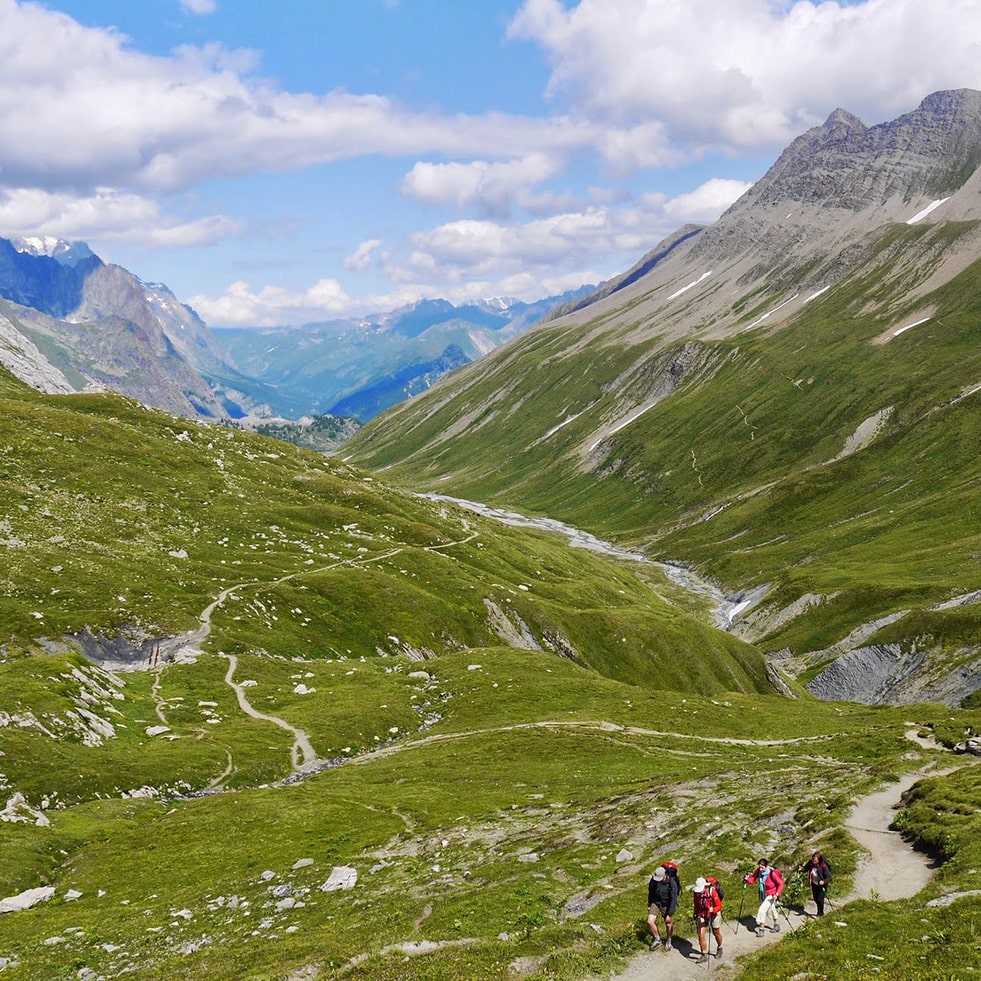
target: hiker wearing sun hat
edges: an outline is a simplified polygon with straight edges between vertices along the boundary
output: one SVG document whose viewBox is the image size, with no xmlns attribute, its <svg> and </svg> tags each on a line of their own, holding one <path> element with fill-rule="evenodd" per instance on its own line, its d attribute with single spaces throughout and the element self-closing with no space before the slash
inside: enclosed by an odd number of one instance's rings
<svg viewBox="0 0 981 981">
<path fill-rule="evenodd" d="M 677 867 L 670 863 L 665 863 L 656 868 L 649 882 L 648 893 L 648 912 L 647 921 L 652 937 L 650 948 L 653 952 L 659 948 L 661 940 L 657 925 L 658 915 L 662 917 L 665 931 L 664 950 L 672 950 L 673 924 L 673 917 L 676 911 L 679 895 L 679 888 L 677 876 L 670 873 Z"/>
<path fill-rule="evenodd" d="M 723 903 L 722 891 L 715 877 L 700 877 L 696 879 L 693 889 L 694 915 L 700 952 L 698 963 L 705 963 L 709 959 L 707 931 L 710 927 L 717 943 L 715 956 L 721 959 L 723 955 L 723 938 L 721 930 L 722 920 L 721 912 Z"/>
</svg>

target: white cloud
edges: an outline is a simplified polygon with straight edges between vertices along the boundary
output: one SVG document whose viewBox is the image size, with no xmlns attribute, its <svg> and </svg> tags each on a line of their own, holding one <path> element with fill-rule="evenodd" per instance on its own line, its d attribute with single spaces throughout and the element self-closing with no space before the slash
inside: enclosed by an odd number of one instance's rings
<svg viewBox="0 0 981 981">
<path fill-rule="evenodd" d="M 442 153 L 459 156 L 511 157 L 526 152 L 589 147 L 601 128 L 584 120 L 524 118 L 497 112 L 476 116 L 410 112 L 385 96 L 352 94 L 338 90 L 322 94 L 285 92 L 254 74 L 258 62 L 253 51 L 229 51 L 218 45 L 181 48 L 167 58 L 140 53 L 116 30 L 84 27 L 65 15 L 34 5 L 0 0 L 0 171 L 7 186 L 82 187 L 117 186 L 144 191 L 176 191 L 216 177 L 291 170 L 366 154 L 411 155 Z"/>
<path fill-rule="evenodd" d="M 712 179 L 693 191 L 669 200 L 664 194 L 648 193 L 638 200 L 599 205 L 521 223 L 466 219 L 448 223 L 412 235 L 409 251 L 400 257 L 378 253 L 381 239 L 365 240 L 345 262 L 346 268 L 361 271 L 377 256 L 385 261 L 384 273 L 396 288 L 357 301 L 348 296 L 335 279 L 323 279 L 306 291 L 269 286 L 257 291 L 245 282 L 235 282 L 218 298 L 196 296 L 187 301 L 211 326 L 265 326 L 299 324 L 335 317 L 393 309 L 423 297 L 441 297 L 459 302 L 503 294 L 532 300 L 601 281 L 632 262 L 681 224 L 713 222 L 749 185 L 743 182 Z"/>
<path fill-rule="evenodd" d="M 952 29 L 962 38 L 981 38 L 981 6 L 972 0 L 870 0 L 855 3 L 770 0 L 585 0 L 571 6 L 556 0 L 526 0 L 508 29 L 511 37 L 535 41 L 545 49 L 553 67 L 549 92 L 570 98 L 583 116 L 662 125 L 675 145 L 771 146 L 784 144 L 806 127 L 821 122 L 835 106 L 843 106 L 876 122 L 913 107 L 927 93 L 944 88 L 981 87 L 981 53 L 977 41 L 951 44 Z"/>
<path fill-rule="evenodd" d="M 354 253 L 344 259 L 343 264 L 345 268 L 353 272 L 363 272 L 369 268 L 372 260 L 372 256 L 382 243 L 381 239 L 373 238 L 364 241 L 358 247 Z"/>
<path fill-rule="evenodd" d="M 580 282 L 597 281 L 593 269 L 607 267 L 618 259 L 627 265 L 681 225 L 689 222 L 710 224 L 751 185 L 743 181 L 711 179 L 697 189 L 673 198 L 651 192 L 636 200 L 607 205 L 597 205 L 522 223 L 506 224 L 489 220 L 468 219 L 447 223 L 412 236 L 410 253 L 400 258 L 392 257 L 386 271 L 393 281 L 405 283 L 427 280 L 451 284 L 451 292 L 470 294 L 466 284 L 479 283 L 481 289 L 491 288 L 489 295 L 508 293 L 530 299 L 543 295 L 542 284 L 549 281 L 558 293 Z"/>
<path fill-rule="evenodd" d="M 346 314 L 352 309 L 352 302 L 335 279 L 322 279 L 306 289 L 294 290 L 269 285 L 256 293 L 247 282 L 239 281 L 230 285 L 223 296 L 214 299 L 203 295 L 191 297 L 188 302 L 205 322 L 213 326 L 272 326 L 301 324 Z"/>
<path fill-rule="evenodd" d="M 664 205 L 664 213 L 677 220 L 679 225 L 690 222 L 700 224 L 710 224 L 719 218 L 722 213 L 752 186 L 750 182 L 728 179 L 712 178 L 690 193 L 680 195 Z"/>
<path fill-rule="evenodd" d="M 215 0 L 181 0 L 181 7 L 184 12 L 194 15 L 207 15 L 215 12 L 217 8 Z"/>
<path fill-rule="evenodd" d="M 53 193 L 38 189 L 0 190 L 0 234 L 11 236 L 26 234 L 47 235 L 68 240 L 86 240 L 96 238 L 104 242 L 117 241 L 140 246 L 175 247 L 209 245 L 229 237 L 241 234 L 245 229 L 244 223 L 223 215 L 206 216 L 192 221 L 185 221 L 163 213 L 157 203 L 148 198 L 107 188 L 97 188 L 90 195 L 76 196 L 66 192 Z"/>
<path fill-rule="evenodd" d="M 514 207 L 534 206 L 537 198 L 530 189 L 555 176 L 562 169 L 558 159 L 543 153 L 533 153 L 519 159 L 500 162 L 477 160 L 467 163 L 454 162 L 445 164 L 417 163 L 402 181 L 401 190 L 403 195 L 431 205 L 450 206 L 458 210 L 473 209 L 482 215 L 508 215 Z"/>
</svg>

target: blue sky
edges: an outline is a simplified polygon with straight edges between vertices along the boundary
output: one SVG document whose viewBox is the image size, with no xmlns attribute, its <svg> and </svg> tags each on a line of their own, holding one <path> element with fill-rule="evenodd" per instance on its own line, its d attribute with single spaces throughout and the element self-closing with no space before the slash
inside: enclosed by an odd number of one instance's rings
<svg viewBox="0 0 981 981">
<path fill-rule="evenodd" d="M 190 0 L 0 0 L 0 235 L 75 238 L 148 281 L 163 281 L 212 326 L 298 324 L 391 309 L 425 296 L 462 300 L 503 295 L 534 299 L 614 276 L 686 221 L 711 222 L 766 169 L 791 139 L 842 106 L 872 125 L 908 111 L 938 88 L 981 87 L 981 4 L 974 0 L 873 0 L 817 3 L 780 0 Z"/>
</svg>

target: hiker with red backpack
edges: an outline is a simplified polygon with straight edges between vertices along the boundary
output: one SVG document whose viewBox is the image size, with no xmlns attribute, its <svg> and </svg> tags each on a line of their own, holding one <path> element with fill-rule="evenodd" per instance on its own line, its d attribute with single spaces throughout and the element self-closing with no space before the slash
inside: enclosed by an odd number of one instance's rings
<svg viewBox="0 0 981 981">
<path fill-rule="evenodd" d="M 783 892 L 784 886 L 784 880 L 779 870 L 770 866 L 767 858 L 761 858 L 758 862 L 756 869 L 744 877 L 744 882 L 748 884 L 757 883 L 761 902 L 756 917 L 756 935 L 762 938 L 768 920 L 772 921 L 771 929 L 775 934 L 781 930 L 778 920 L 778 901 Z"/>
<path fill-rule="evenodd" d="M 707 931 L 711 928 L 717 944 L 715 954 L 716 958 L 721 959 L 723 955 L 723 938 L 721 930 L 722 920 L 723 893 L 716 877 L 697 877 L 693 889 L 694 912 L 700 955 L 696 963 L 706 963 L 710 955 L 708 951 Z"/>
<path fill-rule="evenodd" d="M 650 945 L 651 952 L 657 950 L 662 942 L 657 925 L 657 920 L 659 915 L 663 918 L 665 937 L 663 944 L 663 950 L 672 950 L 673 926 L 673 917 L 676 911 L 680 890 L 677 865 L 671 862 L 666 862 L 655 869 L 648 886 L 648 911 L 647 922 L 653 939 Z"/>
</svg>

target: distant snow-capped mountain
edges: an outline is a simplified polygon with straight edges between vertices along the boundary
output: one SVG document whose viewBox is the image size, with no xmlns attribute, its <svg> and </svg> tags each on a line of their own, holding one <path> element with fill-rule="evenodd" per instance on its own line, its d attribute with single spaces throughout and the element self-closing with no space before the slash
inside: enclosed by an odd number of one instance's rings
<svg viewBox="0 0 981 981">
<path fill-rule="evenodd" d="M 91 258 L 95 255 L 85 242 L 69 242 L 62 239 L 49 236 L 31 236 L 11 239 L 11 243 L 19 253 L 36 256 L 46 256 L 54 259 L 61 264 L 74 267 L 80 261 Z"/>
<path fill-rule="evenodd" d="M 240 379 L 199 317 L 161 284 L 147 284 L 121 266 L 104 263 L 85 243 L 30 236 L 16 241 L 0 238 L 0 314 L 5 342 L 0 351 L 0 364 L 36 388 L 52 392 L 104 388 L 125 394 L 151 406 L 190 417 L 226 419 L 244 416 L 249 408 L 232 394 Z"/>
<path fill-rule="evenodd" d="M 348 414 L 364 422 L 395 404 L 430 387 L 443 373 L 479 358 L 525 331 L 558 304 L 568 303 L 591 293 L 596 287 L 587 285 L 575 291 L 531 303 L 502 297 L 456 305 L 445 299 L 425 299 L 385 313 L 293 327 L 255 328 L 221 328 L 213 331 L 239 371 L 262 383 L 273 393 L 268 404 L 271 411 L 291 419 L 310 414 Z"/>
<path fill-rule="evenodd" d="M 0 364 L 34 387 L 51 392 L 109 389 L 182 416 L 225 420 L 297 420 L 307 416 L 342 413 L 364 421 L 401 400 L 425 390 L 445 372 L 485 355 L 523 331 L 555 305 L 589 293 L 593 287 L 531 303 L 500 297 L 457 305 L 443 299 L 428 299 L 368 317 L 332 321 L 299 328 L 233 329 L 209 330 L 191 307 L 182 303 L 165 284 L 145 282 L 121 266 L 106 263 L 85 244 L 40 235 L 0 240 Z"/>
</svg>

